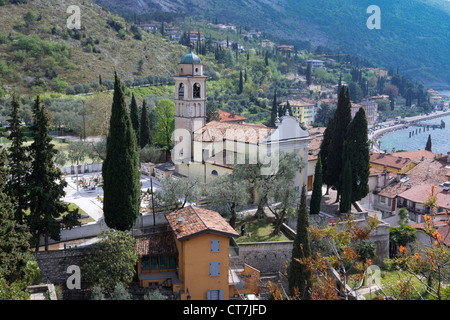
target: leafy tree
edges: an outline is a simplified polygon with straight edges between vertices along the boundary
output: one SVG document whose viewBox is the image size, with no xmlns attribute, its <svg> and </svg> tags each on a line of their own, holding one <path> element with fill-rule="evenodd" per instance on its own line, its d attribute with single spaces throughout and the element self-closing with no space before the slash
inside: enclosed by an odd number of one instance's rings
<svg viewBox="0 0 450 320">
<path fill-rule="evenodd" d="M 169 211 L 174 205 L 178 205 L 181 209 L 188 203 L 196 202 L 200 198 L 201 194 L 200 182 L 196 179 L 177 180 L 169 177 L 165 179 L 161 180 L 161 189 L 156 192 L 156 199 L 164 204 Z"/>
<path fill-rule="evenodd" d="M 306 256 L 299 260 L 311 274 L 312 287 L 311 290 L 311 300 L 328 300 L 339 299 L 348 300 L 362 285 L 362 280 L 365 276 L 367 269 L 372 263 L 370 259 L 361 262 L 361 257 L 358 252 L 361 242 L 369 239 L 370 235 L 377 227 L 379 223 L 378 218 L 369 216 L 365 224 L 361 226 L 355 221 L 353 215 L 349 215 L 346 220 L 336 223 L 333 221 L 324 228 L 312 226 L 308 228 L 311 241 L 323 241 L 325 245 L 330 249 L 327 254 L 317 253 L 308 257 Z M 330 270 L 330 266 L 336 270 L 339 270 L 338 276 L 341 284 L 337 285 L 335 279 Z"/>
<path fill-rule="evenodd" d="M 305 265 L 301 264 L 298 260 L 307 258 L 311 256 L 311 250 L 310 241 L 308 233 L 309 224 L 306 194 L 306 186 L 303 184 L 300 203 L 297 207 L 297 230 L 293 245 L 291 262 L 289 266 L 288 277 L 290 296 L 297 297 L 302 300 L 307 300 L 310 298 L 311 280 L 311 276 L 310 271 L 306 269 Z"/>
<path fill-rule="evenodd" d="M 426 144 L 425 150 L 426 150 L 431 152 L 432 150 L 432 146 L 431 135 L 430 133 Z"/>
<path fill-rule="evenodd" d="M 173 147 L 172 135 L 174 130 L 175 124 L 174 120 L 175 112 L 175 106 L 174 102 L 168 99 L 163 99 L 158 101 L 157 105 L 154 110 L 156 114 L 156 142 L 165 150 L 171 150 Z"/>
<path fill-rule="evenodd" d="M 68 204 L 62 201 L 65 194 L 64 189 L 68 184 L 63 177 L 61 170 L 54 165 L 55 156 L 57 152 L 48 133 L 49 129 L 49 121 L 46 111 L 40 102 L 40 97 L 37 95 L 33 109 L 33 118 L 34 125 L 32 129 L 33 142 L 30 146 L 30 153 L 32 160 L 30 172 L 27 180 L 28 192 L 28 197 L 30 212 L 26 219 L 34 238 L 37 252 L 39 250 L 40 240 L 40 236 L 43 235 L 45 242 L 45 250 L 48 250 L 48 241 L 49 237 L 55 240 L 60 240 L 60 230 L 61 224 L 69 228 L 80 224 L 77 219 L 79 218 L 78 209 L 68 212 Z M 67 212 L 61 223 L 54 219 Z"/>
<path fill-rule="evenodd" d="M 313 187 L 310 203 L 310 214 L 318 214 L 320 213 L 322 194 L 322 165 L 321 158 L 319 155 L 315 168 Z"/>
<path fill-rule="evenodd" d="M 84 161 L 89 154 L 91 149 L 89 144 L 81 140 L 79 141 L 70 142 L 68 146 L 67 158 L 72 164 L 76 164 L 76 168 L 75 170 L 76 174 L 77 186 L 77 194 L 78 192 L 78 167 L 80 163 Z"/>
<path fill-rule="evenodd" d="M 128 285 L 133 279 L 135 272 L 135 267 L 138 260 L 138 256 L 135 250 L 135 241 L 133 237 L 129 232 L 123 231 L 117 231 L 109 229 L 103 231 L 99 236 L 102 240 L 92 245 L 92 254 L 86 257 L 82 262 L 81 269 L 85 281 L 100 285 L 101 287 L 110 292 L 119 284 Z"/>
<path fill-rule="evenodd" d="M 229 223 L 234 229 L 235 227 L 237 212 L 246 205 L 249 199 L 248 187 L 248 182 L 235 176 L 234 174 L 228 175 L 218 176 L 207 185 L 206 195 L 213 205 L 214 209 L 222 214 L 231 216 Z"/>
<path fill-rule="evenodd" d="M 153 143 L 153 139 L 151 134 L 150 133 L 150 121 L 148 113 L 147 106 L 145 100 L 144 100 L 142 104 L 141 117 L 141 121 L 139 129 L 140 129 L 140 135 L 139 140 L 140 148 L 143 148 L 148 145 L 152 145 Z"/>
<path fill-rule="evenodd" d="M 11 103 L 11 111 L 8 128 L 9 132 L 8 139 L 11 140 L 11 144 L 8 150 L 8 165 L 10 178 L 8 180 L 6 184 L 6 193 L 10 196 L 14 206 L 14 213 L 16 221 L 20 224 L 24 223 L 23 216 L 28 206 L 26 198 L 27 188 L 26 181 L 30 166 L 30 160 L 28 152 L 24 145 L 26 138 L 22 130 L 22 129 L 19 111 L 20 106 L 16 95 L 13 95 Z"/>
<path fill-rule="evenodd" d="M 133 226 L 139 213 L 140 205 L 140 184 L 139 159 L 136 135 L 132 127 L 129 115 L 127 111 L 122 90 L 122 86 L 116 73 L 115 76 L 114 97 L 112 106 L 109 131 L 106 144 L 106 157 L 103 164 L 104 196 L 103 209 L 106 224 L 111 228 L 123 231 L 128 230 Z"/>
<path fill-rule="evenodd" d="M 343 162 L 349 160 L 352 173 L 351 182 L 351 202 L 353 203 L 365 197 L 369 192 L 370 156 L 369 152 L 368 131 L 368 126 L 364 108 L 360 108 L 353 119 L 348 126 L 347 133 L 343 147 Z"/>
</svg>

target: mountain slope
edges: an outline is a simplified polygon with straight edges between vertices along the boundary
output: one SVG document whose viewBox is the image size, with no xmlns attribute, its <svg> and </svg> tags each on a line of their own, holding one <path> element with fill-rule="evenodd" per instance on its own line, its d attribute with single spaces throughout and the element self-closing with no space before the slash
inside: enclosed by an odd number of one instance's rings
<svg viewBox="0 0 450 320">
<path fill-rule="evenodd" d="M 218 18 L 220 23 L 230 22 L 245 27 L 256 28 L 275 35 L 282 39 L 289 40 L 302 46 L 306 40 L 311 43 L 312 48 L 321 45 L 338 51 L 360 56 L 386 68 L 399 68 L 401 73 L 428 86 L 450 87 L 450 11 L 450 2 L 442 0 L 380 0 L 376 2 L 369 0 L 280 0 L 276 1 L 264 0 L 191 0 L 184 1 L 176 0 L 96 0 L 96 2 L 117 12 L 136 13 L 164 11 L 184 12 L 188 15 L 200 16 L 210 19 Z M 368 29 L 366 23 L 369 16 L 366 9 L 374 3 L 381 9 L 381 29 Z"/>
<path fill-rule="evenodd" d="M 102 76 L 103 80 L 112 79 L 115 70 L 123 80 L 151 74 L 165 75 L 174 73 L 178 61 L 185 50 L 179 44 L 172 44 L 160 37 L 132 28 L 121 18 L 105 10 L 90 0 L 31 0 L 26 4 L 7 4 L 0 7 L 0 15 L 2 19 L 0 31 L 0 81 L 5 91 L 12 90 L 25 95 L 38 93 L 49 90 L 64 92 L 65 86 L 95 82 Z M 77 31 L 67 29 L 67 18 L 72 14 L 65 12 L 70 5 L 78 5 L 81 11 L 81 29 Z"/>
</svg>

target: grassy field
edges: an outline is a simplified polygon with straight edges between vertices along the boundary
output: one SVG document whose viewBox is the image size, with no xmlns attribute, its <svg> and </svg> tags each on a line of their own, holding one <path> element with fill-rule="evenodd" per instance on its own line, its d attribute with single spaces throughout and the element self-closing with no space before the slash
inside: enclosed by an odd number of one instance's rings
<svg viewBox="0 0 450 320">
<path fill-rule="evenodd" d="M 252 242 L 281 241 L 290 241 L 284 234 L 274 235 L 272 233 L 274 229 L 273 225 L 269 219 L 258 219 L 254 217 L 250 217 L 243 220 L 238 220 L 236 223 L 236 230 L 240 235 L 241 231 L 241 226 L 245 223 L 245 235 L 238 238 L 236 240 L 237 243 Z"/>
</svg>

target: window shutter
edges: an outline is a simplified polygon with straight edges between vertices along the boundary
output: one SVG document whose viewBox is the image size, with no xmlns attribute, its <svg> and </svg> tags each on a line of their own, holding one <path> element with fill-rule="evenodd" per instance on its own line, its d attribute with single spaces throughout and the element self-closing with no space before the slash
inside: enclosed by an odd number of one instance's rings
<svg viewBox="0 0 450 320">
<path fill-rule="evenodd" d="M 218 261 L 212 261 L 214 262 L 210 262 L 210 276 L 219 276 L 220 274 L 220 262 Z"/>
<path fill-rule="evenodd" d="M 219 292 L 219 300 L 224 300 L 224 290 L 220 289 Z"/>
<path fill-rule="evenodd" d="M 220 245 L 220 241 L 218 240 L 211 240 L 211 252 L 219 252 Z"/>
</svg>

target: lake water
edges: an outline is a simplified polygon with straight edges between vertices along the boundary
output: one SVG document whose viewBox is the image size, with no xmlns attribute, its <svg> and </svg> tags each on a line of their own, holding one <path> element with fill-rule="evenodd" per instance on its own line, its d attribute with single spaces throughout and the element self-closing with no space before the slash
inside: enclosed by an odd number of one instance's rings
<svg viewBox="0 0 450 320">
<path fill-rule="evenodd" d="M 429 134 L 431 135 L 432 147 L 432 152 L 446 154 L 450 151 L 450 115 L 432 119 L 431 120 L 421 121 L 421 123 L 440 124 L 441 119 L 446 123 L 446 127 L 443 129 L 434 129 L 430 128 L 427 132 L 427 129 L 422 127 L 417 127 L 411 126 L 407 128 L 389 133 L 381 137 L 381 148 L 391 152 L 393 147 L 397 150 L 403 150 L 412 151 L 420 149 L 425 149 Z M 421 133 L 415 134 L 415 130 L 421 128 Z M 414 136 L 409 137 L 409 132 L 414 131 Z"/>
</svg>

